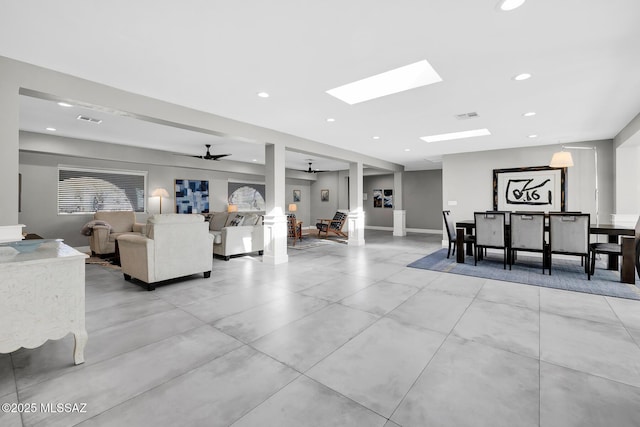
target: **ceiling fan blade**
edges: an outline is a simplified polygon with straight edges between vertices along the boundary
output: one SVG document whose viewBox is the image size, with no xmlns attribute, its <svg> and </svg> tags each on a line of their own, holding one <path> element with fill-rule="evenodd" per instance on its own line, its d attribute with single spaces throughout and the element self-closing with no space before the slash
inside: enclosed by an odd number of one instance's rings
<svg viewBox="0 0 640 427">
<path fill-rule="evenodd" d="M 212 160 L 219 160 L 221 158 L 226 157 L 232 155 L 230 154 L 219 154 L 217 155 L 210 155 L 209 159 Z"/>
</svg>

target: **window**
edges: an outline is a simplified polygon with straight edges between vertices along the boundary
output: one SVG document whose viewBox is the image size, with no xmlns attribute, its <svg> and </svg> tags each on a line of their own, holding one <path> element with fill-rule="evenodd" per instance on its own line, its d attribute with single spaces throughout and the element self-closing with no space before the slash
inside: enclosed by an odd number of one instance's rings
<svg viewBox="0 0 640 427">
<path fill-rule="evenodd" d="M 62 166 L 58 166 L 58 214 L 84 214 L 93 213 L 99 210 L 117 211 L 130 210 L 137 212 L 146 212 L 145 200 L 147 171 L 141 171 L 86 169 Z"/>
</svg>

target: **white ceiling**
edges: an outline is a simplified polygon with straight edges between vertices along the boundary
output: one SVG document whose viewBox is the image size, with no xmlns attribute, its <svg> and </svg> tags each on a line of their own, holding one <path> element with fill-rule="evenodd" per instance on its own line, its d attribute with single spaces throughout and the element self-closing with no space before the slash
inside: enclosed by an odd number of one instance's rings
<svg viewBox="0 0 640 427">
<path fill-rule="evenodd" d="M 0 17 L 0 54 L 133 92 L 351 150 L 404 165 L 408 170 L 433 168 L 432 159 L 450 153 L 612 138 L 640 111 L 640 24 L 640 0 L 528 0 L 522 7 L 508 13 L 496 10 L 497 0 L 415 0 L 387 2 L 369 0 L 302 2 L 294 0 L 229 2 L 216 0 L 88 2 L 84 0 L 50 1 L 23 0 L 19 2 L 2 1 Z M 235 160 L 263 162 L 262 146 L 185 131 L 152 130 L 149 123 L 120 126 L 122 135 L 104 124 L 66 133 L 65 126 L 45 122 L 62 113 L 54 103 L 24 98 L 21 107 L 21 127 L 42 133 L 50 125 L 60 134 L 197 154 L 204 151 L 203 143 L 213 143 L 215 153 L 230 152 Z M 426 58 L 444 80 L 439 83 L 351 106 L 327 94 L 326 90 Z M 418 137 L 487 127 L 493 135 L 457 141 L 425 143 Z M 304 167 L 305 154 L 286 158 L 288 167 Z M 522 71 L 533 74 L 531 79 L 518 83 L 511 78 Z M 455 114 L 477 112 L 478 118 L 457 121 Z M 272 94 L 266 99 L 255 96 L 260 90 Z M 521 116 L 535 110 L 535 117 Z"/>
</svg>

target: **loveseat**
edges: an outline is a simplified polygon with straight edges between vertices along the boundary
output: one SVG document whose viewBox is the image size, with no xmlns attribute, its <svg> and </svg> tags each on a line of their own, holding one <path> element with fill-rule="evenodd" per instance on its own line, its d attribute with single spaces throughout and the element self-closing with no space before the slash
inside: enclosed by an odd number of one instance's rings
<svg viewBox="0 0 640 427">
<path fill-rule="evenodd" d="M 89 239 L 90 248 L 93 255 L 103 255 L 115 253 L 115 243 L 118 236 L 125 234 L 144 234 L 145 230 L 145 224 L 136 222 L 136 214 L 132 211 L 99 211 L 94 214 L 94 223 L 99 224 L 103 223 L 106 225 L 93 225 Z"/>
<path fill-rule="evenodd" d="M 208 231 L 208 226 L 202 215 L 176 214 L 157 214 L 147 220 L 146 235 L 125 234 L 118 237 L 121 266 L 125 280 L 138 279 L 148 284 L 147 289 L 151 290 L 155 289 L 155 283 L 166 280 L 199 273 L 203 273 L 205 278 L 210 277 L 213 259 L 213 237 Z"/>
<path fill-rule="evenodd" d="M 222 257 L 228 261 L 232 255 L 246 254 L 256 252 L 262 256 L 264 245 L 263 212 L 215 212 L 208 215 L 209 219 L 209 231 L 214 238 L 213 249 L 214 254 Z"/>
</svg>

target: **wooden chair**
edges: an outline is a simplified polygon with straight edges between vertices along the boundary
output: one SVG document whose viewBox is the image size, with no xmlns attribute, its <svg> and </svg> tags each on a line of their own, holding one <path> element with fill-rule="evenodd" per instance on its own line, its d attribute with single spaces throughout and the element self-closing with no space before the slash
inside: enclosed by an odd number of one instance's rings
<svg viewBox="0 0 640 427">
<path fill-rule="evenodd" d="M 302 227 L 303 221 L 297 221 L 295 214 L 287 214 L 288 230 L 288 238 L 293 238 L 293 246 L 295 246 L 297 239 L 302 240 Z"/>
<path fill-rule="evenodd" d="M 622 256 L 622 245 L 618 243 L 590 243 L 590 258 L 591 256 L 590 274 L 593 275 L 595 271 L 595 266 L 596 254 L 601 254 Z M 640 277 L 640 216 L 636 222 L 635 231 L 635 252 L 636 250 L 635 261 L 637 273 Z"/>
<path fill-rule="evenodd" d="M 318 219 L 319 223 L 316 223 L 316 227 L 318 230 L 318 237 L 321 237 L 321 233 L 325 232 L 325 238 L 328 237 L 328 232 L 331 232 L 342 237 L 347 237 L 346 233 L 342 232 L 342 229 L 345 223 L 347 218 L 347 214 L 340 212 L 336 212 L 333 219 Z"/>
<path fill-rule="evenodd" d="M 445 210 L 443 213 L 445 224 L 449 241 L 447 259 L 451 255 L 455 255 L 457 234 L 455 226 L 449 210 Z M 475 236 L 465 234 L 463 239 L 464 243 L 475 243 Z"/>
</svg>

